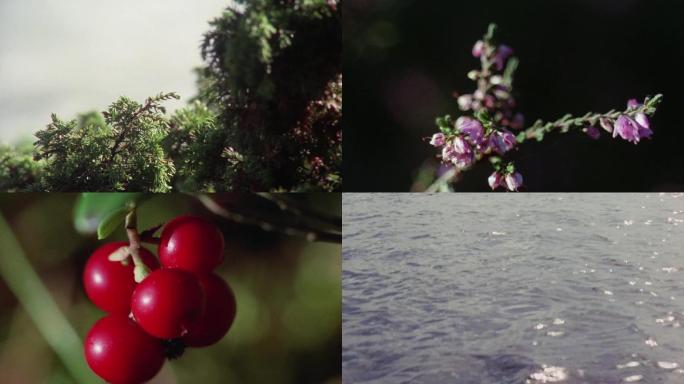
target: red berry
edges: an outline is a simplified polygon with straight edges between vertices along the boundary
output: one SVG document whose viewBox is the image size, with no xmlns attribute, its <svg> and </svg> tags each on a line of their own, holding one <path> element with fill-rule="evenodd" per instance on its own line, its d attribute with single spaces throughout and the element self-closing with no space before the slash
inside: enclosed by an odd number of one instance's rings
<svg viewBox="0 0 684 384">
<path fill-rule="evenodd" d="M 205 307 L 205 295 L 199 280 L 191 273 L 178 269 L 168 269 L 162 268 L 151 273 L 138 285 L 133 294 L 131 305 L 132 313 L 140 326 L 147 332 L 156 337 L 166 339 L 179 337 L 185 334 L 193 322 L 202 315 Z"/>
<path fill-rule="evenodd" d="M 201 347 L 210 345 L 219 341 L 228 331 L 232 324 L 236 314 L 236 303 L 234 294 L 229 285 L 220 277 L 215 274 L 209 274 L 201 280 L 206 297 L 206 306 L 204 314 L 193 324 L 189 333 L 182 338 L 189 347 Z"/>
<path fill-rule="evenodd" d="M 164 348 L 161 341 L 147 334 L 134 322 L 122 314 L 111 314 L 97 321 L 87 335 L 84 344 L 84 351 L 87 363 L 96 374 L 108 382 L 113 383 L 141 383 L 151 379 L 160 371 L 164 362 Z"/>
<path fill-rule="evenodd" d="M 214 224 L 204 219 L 190 216 L 180 216 L 166 224 L 161 235 L 158 254 L 162 265 L 168 268 L 177 268 L 186 270 L 201 276 L 209 273 L 222 262 L 223 258 L 224 239 L 222 234 Z"/>
<path fill-rule="evenodd" d="M 128 246 L 127 242 L 114 242 L 105 244 L 97 249 L 89 258 L 84 269 L 83 278 L 86 294 L 97 307 L 109 313 L 121 313 L 128 314 L 130 310 L 130 298 L 136 286 L 133 273 L 134 265 L 129 257 L 127 266 L 120 262 L 108 260 L 108 256 L 122 246 Z M 143 261 L 151 270 L 157 269 L 159 264 L 155 256 L 144 248 L 139 252 Z"/>
</svg>

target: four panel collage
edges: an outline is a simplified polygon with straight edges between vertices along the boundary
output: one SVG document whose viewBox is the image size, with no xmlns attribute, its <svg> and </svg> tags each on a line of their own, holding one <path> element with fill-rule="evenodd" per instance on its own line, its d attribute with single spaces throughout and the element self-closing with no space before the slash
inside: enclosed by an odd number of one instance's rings
<svg viewBox="0 0 684 384">
<path fill-rule="evenodd" d="M 1 0 L 0 5 L 0 384 L 142 383 L 405 384 L 560 384 L 684 383 L 684 135 L 677 105 L 683 105 L 684 4 L 662 0 L 453 1 L 385 0 L 102 0 Z"/>
</svg>

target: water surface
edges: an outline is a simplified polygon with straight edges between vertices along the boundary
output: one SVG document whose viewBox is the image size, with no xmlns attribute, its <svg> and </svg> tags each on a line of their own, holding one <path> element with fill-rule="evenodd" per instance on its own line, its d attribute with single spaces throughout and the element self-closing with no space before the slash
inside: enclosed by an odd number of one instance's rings
<svg viewBox="0 0 684 384">
<path fill-rule="evenodd" d="M 345 383 L 538 383 L 552 376 L 552 368 L 568 374 L 563 383 L 618 383 L 628 380 L 647 383 L 684 383 L 684 212 L 684 194 L 345 194 L 343 198 L 344 225 L 343 256 L 343 379 Z"/>
</svg>

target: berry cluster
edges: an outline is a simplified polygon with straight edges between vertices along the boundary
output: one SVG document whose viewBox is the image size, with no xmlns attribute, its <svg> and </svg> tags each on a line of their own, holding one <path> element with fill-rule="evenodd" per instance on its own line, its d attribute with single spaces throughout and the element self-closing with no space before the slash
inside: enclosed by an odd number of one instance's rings
<svg viewBox="0 0 684 384">
<path fill-rule="evenodd" d="M 128 244 L 124 242 L 107 243 L 93 253 L 86 264 L 83 277 L 86 293 L 93 303 L 108 314 L 92 327 L 85 339 L 85 355 L 88 365 L 99 376 L 110 383 L 139 383 L 149 380 L 159 372 L 166 357 L 171 358 L 178 357 L 185 346 L 202 347 L 217 343 L 230 329 L 236 314 L 236 301 L 230 286 L 221 278 L 212 272 L 223 260 L 224 237 L 215 225 L 198 217 L 180 216 L 166 224 L 159 239 L 158 258 L 142 247 L 139 252 L 140 260 L 150 272 L 139 284 L 134 279 L 134 266 L 128 254 Z M 116 257 L 117 253 L 123 253 L 125 257 Z"/>
</svg>

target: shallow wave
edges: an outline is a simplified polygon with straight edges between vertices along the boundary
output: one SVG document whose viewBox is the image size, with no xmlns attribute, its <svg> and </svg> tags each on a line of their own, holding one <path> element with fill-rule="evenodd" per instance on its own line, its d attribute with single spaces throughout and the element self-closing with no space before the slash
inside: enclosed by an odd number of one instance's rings
<svg viewBox="0 0 684 384">
<path fill-rule="evenodd" d="M 344 194 L 343 287 L 343 382 L 357 383 L 536 383 L 534 373 L 544 372 L 544 365 L 568 370 L 563 383 L 603 382 L 619 383 L 628 377 L 641 376 L 640 382 L 684 382 L 684 266 L 684 227 L 667 218 L 684 211 L 684 200 L 673 195 L 641 194 L 618 195 L 592 194 L 476 195 Z M 617 368 L 634 361 L 640 364 L 625 368 Z M 648 340 L 658 344 L 650 347 Z"/>
</svg>

